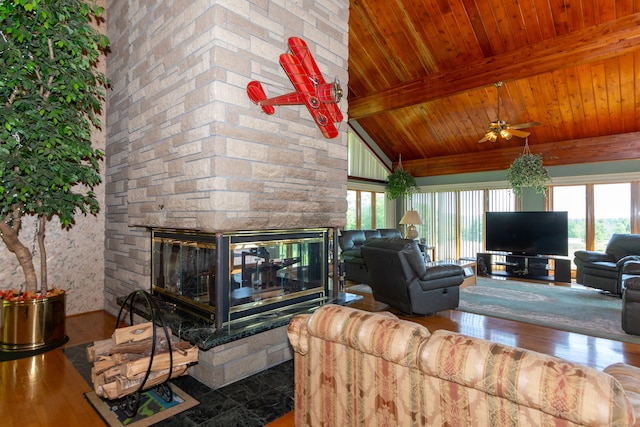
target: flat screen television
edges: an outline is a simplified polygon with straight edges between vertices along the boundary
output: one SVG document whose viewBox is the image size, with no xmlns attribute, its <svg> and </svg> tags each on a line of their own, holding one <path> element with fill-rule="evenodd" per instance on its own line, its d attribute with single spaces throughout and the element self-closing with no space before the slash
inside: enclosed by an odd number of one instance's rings
<svg viewBox="0 0 640 427">
<path fill-rule="evenodd" d="M 552 212 L 544 211 L 522 211 L 520 212 L 486 212 L 485 223 L 485 230 L 486 250 L 491 251 L 510 252 L 514 254 L 533 255 L 555 255 L 568 256 L 568 213 L 556 211 Z"/>
</svg>

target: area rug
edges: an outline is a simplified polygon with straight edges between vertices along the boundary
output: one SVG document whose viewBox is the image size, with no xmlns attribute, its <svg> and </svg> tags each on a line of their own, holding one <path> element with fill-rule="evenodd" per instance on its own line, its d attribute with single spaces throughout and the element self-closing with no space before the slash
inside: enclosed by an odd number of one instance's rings
<svg viewBox="0 0 640 427">
<path fill-rule="evenodd" d="M 61 346 L 68 342 L 69 338 L 68 336 L 64 336 L 64 338 L 54 343 L 32 350 L 8 351 L 4 351 L 0 350 L 0 362 L 9 361 L 27 357 L 29 357 L 45 353 Z"/>
<path fill-rule="evenodd" d="M 130 427 L 143 427 L 150 426 L 161 421 L 169 418 L 199 404 L 199 402 L 173 384 L 171 386 L 173 394 L 173 398 L 171 402 L 167 402 L 152 389 L 140 393 L 139 398 L 139 407 L 136 415 L 128 418 L 118 406 L 116 401 L 107 400 L 97 396 L 94 390 L 85 394 L 86 398 L 107 424 L 111 427 L 129 426 Z"/>
<path fill-rule="evenodd" d="M 627 334 L 621 328 L 621 312 L 622 302 L 620 298 L 603 295 L 596 290 L 556 286 L 546 284 L 494 279 L 478 277 L 476 285 L 469 286 L 461 290 L 458 310 L 473 313 L 502 318 L 596 337 L 640 344 L 640 337 Z"/>
</svg>

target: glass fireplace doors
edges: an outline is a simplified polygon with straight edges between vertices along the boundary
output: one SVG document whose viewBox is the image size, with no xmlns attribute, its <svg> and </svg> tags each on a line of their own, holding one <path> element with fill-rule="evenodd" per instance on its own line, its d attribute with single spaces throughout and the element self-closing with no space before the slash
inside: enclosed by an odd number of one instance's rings
<svg viewBox="0 0 640 427">
<path fill-rule="evenodd" d="M 216 321 L 216 325 L 226 324 L 312 300 L 322 300 L 329 294 L 328 283 L 328 253 L 329 229 L 305 229 L 301 230 L 268 230 L 212 234 L 163 230 L 152 230 L 152 291 L 185 310 Z"/>
</svg>

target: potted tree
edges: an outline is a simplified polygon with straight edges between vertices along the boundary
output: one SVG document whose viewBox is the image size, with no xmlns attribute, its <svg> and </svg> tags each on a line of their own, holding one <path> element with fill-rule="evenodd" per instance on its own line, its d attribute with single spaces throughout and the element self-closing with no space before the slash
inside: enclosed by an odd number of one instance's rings
<svg viewBox="0 0 640 427">
<path fill-rule="evenodd" d="M 0 151 L 0 235 L 8 250 L 16 256 L 24 275 L 23 284 L 0 283 L 2 308 L 0 312 L 0 347 L 5 350 L 29 349 L 47 345 L 64 338 L 64 290 L 48 286 L 45 243 L 45 225 L 56 218 L 64 229 L 72 228 L 77 212 L 96 214 L 100 206 L 92 188 L 100 183 L 99 162 L 104 153 L 92 146 L 92 129 L 101 127 L 99 116 L 103 104 L 107 79 L 96 67 L 100 55 L 106 51 L 110 41 L 92 26 L 92 20 L 98 20 L 104 9 L 93 3 L 85 3 L 79 0 L 7 0 L 0 3 Z M 24 223 L 29 217 L 36 221 L 36 236 L 22 236 L 20 232 Z M 36 273 L 33 255 L 36 246 L 40 265 L 40 279 Z"/>
</svg>

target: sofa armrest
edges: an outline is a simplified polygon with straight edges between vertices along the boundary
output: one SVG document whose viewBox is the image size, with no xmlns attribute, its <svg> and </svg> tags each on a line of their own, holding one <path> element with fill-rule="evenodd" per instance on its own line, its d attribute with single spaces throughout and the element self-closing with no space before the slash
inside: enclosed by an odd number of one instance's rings
<svg viewBox="0 0 640 427">
<path fill-rule="evenodd" d="M 623 274 L 640 274 L 640 255 L 630 255 L 620 259 L 617 263 L 617 268 L 622 271 Z"/>
<path fill-rule="evenodd" d="M 623 363 L 616 363 L 604 369 L 604 372 L 615 378 L 619 383 L 624 391 L 625 395 L 631 404 L 636 418 L 636 426 L 640 420 L 640 368 Z"/>
<path fill-rule="evenodd" d="M 287 333 L 290 342 L 294 352 L 304 355 L 306 355 L 308 351 L 308 330 L 307 325 L 311 314 L 305 314 L 299 314 L 292 318 L 288 326 Z"/>
<path fill-rule="evenodd" d="M 611 262 L 615 262 L 613 256 L 603 252 L 589 251 L 585 250 L 575 251 L 574 255 L 577 260 L 584 262 L 604 262 L 602 261 Z"/>
<path fill-rule="evenodd" d="M 461 266 L 453 264 L 437 264 L 439 265 L 427 266 L 425 271 L 419 277 L 419 281 L 428 281 L 440 279 L 445 277 L 456 276 L 458 275 L 462 277 L 464 276 L 464 270 Z"/>
<path fill-rule="evenodd" d="M 417 353 L 421 342 L 427 340 L 430 335 L 428 329 L 414 322 L 399 319 L 391 313 L 377 314 L 339 305 L 327 304 L 316 310 L 310 317 L 307 325 L 308 329 L 309 339 L 318 339 L 343 346 L 404 366 L 417 366 Z"/>
<path fill-rule="evenodd" d="M 622 269 L 622 274 L 639 275 L 640 275 L 640 260 L 636 261 L 635 260 L 631 260 L 624 263 L 624 265 Z"/>
</svg>

